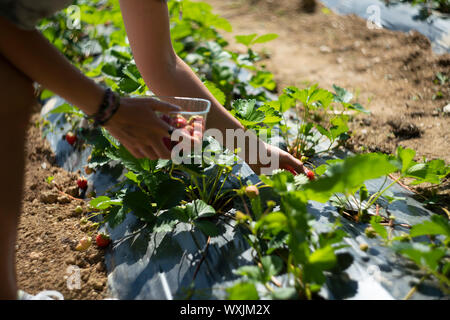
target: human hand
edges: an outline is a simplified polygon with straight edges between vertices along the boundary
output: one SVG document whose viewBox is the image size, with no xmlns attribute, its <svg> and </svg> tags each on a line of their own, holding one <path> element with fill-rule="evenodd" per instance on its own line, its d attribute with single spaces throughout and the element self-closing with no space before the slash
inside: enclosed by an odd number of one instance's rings
<svg viewBox="0 0 450 320">
<path fill-rule="evenodd" d="M 117 112 L 111 119 L 105 127 L 109 132 L 123 144 L 125 148 L 129 151 L 137 158 L 148 158 L 152 160 L 161 159 L 170 159 L 171 153 L 164 143 L 163 138 L 170 139 L 170 133 L 173 129 L 170 125 L 159 118 L 156 112 L 160 112 L 166 114 L 179 111 L 179 107 L 153 98 L 121 98 L 120 103 L 120 107 Z"/>
<path fill-rule="evenodd" d="M 271 159 L 278 158 L 279 162 L 278 168 L 283 169 L 290 171 L 294 170 L 296 174 L 306 174 L 309 170 L 305 168 L 302 162 L 287 152 L 282 150 L 275 146 L 266 143 L 262 143 L 265 149 L 267 154 Z M 265 166 L 259 163 L 251 165 L 250 166 L 256 174 L 261 174 L 261 169 L 265 167 L 269 167 L 270 165 Z"/>
</svg>

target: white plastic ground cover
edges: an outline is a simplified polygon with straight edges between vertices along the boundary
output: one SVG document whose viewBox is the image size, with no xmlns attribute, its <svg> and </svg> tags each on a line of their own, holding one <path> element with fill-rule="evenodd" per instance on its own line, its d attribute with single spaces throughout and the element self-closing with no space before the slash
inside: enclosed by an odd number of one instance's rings
<svg viewBox="0 0 450 320">
<path fill-rule="evenodd" d="M 383 27 L 392 30 L 407 32 L 415 30 L 423 34 L 431 41 L 433 50 L 437 53 L 450 53 L 450 18 L 433 15 L 425 19 L 420 19 L 420 6 L 412 6 L 406 3 L 397 3 L 387 6 L 384 1 L 378 0 L 319 0 L 326 6 L 340 14 L 355 14 L 376 24 L 380 24 Z"/>
<path fill-rule="evenodd" d="M 108 276 L 108 284 L 114 299 L 226 299 L 225 289 L 239 279 L 232 271 L 243 265 L 252 264 L 252 251 L 238 228 L 234 229 L 231 221 L 220 225 L 224 232 L 219 236 L 211 239 L 206 255 L 204 255 L 207 239 L 200 231 L 193 230 L 185 225 L 180 225 L 170 232 L 150 233 L 144 227 L 144 223 L 129 213 L 124 222 L 113 230 L 107 229 L 111 234 L 113 245 L 106 253 L 106 261 Z M 348 234 L 344 241 L 350 246 L 340 250 L 338 254 L 353 258 L 353 262 L 347 269 L 327 275 L 327 282 L 320 294 L 327 299 L 402 299 L 421 277 L 420 273 L 411 263 L 380 244 L 380 240 L 366 238 L 364 231 L 368 224 L 357 224 L 342 218 L 334 207 L 328 203 L 324 204 L 311 201 L 308 206 L 310 214 L 314 216 L 316 231 L 326 231 L 339 217 L 343 228 Z M 77 152 L 61 138 L 69 128 L 62 115 L 49 115 L 48 120 L 54 124 L 59 120 L 56 130 L 48 134 L 47 138 L 56 156 L 57 164 L 69 171 L 81 170 L 86 163 L 90 148 Z M 395 195 L 407 198 L 393 203 L 387 207 L 399 223 L 416 224 L 428 219 L 432 213 L 412 198 L 412 193 L 396 184 L 392 190 Z M 101 195 L 109 188 L 115 184 L 122 173 L 108 170 L 101 170 L 89 177 L 90 183 L 94 185 L 97 195 Z M 446 298 L 433 280 L 428 280 L 419 286 L 412 299 L 441 299 Z M 234 168 L 239 171 L 244 183 L 248 179 L 253 183 L 258 183 L 259 179 L 246 164 Z M 65 102 L 62 99 L 54 98 L 45 104 L 42 115 Z M 375 192 L 385 179 L 376 179 L 366 182 L 367 190 Z M 340 151 L 329 158 L 345 158 L 350 153 Z M 367 243 L 370 249 L 365 253 L 358 248 L 361 243 Z M 313 161 L 319 165 L 327 160 L 324 156 Z M 327 141 L 323 140 L 318 149 L 327 148 Z M 279 281 L 284 284 L 289 280 L 284 276 L 280 276 Z M 228 188 L 239 187 L 230 183 Z"/>
</svg>

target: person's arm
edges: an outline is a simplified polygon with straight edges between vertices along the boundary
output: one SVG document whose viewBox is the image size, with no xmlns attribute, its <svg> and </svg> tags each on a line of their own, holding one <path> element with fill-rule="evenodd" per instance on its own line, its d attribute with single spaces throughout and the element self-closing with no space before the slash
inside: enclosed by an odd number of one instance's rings
<svg viewBox="0 0 450 320">
<path fill-rule="evenodd" d="M 180 96 L 202 98 L 210 100 L 212 104 L 210 113 L 208 115 L 207 127 L 219 129 L 226 138 L 226 129 L 244 129 L 240 122 L 218 102 L 188 65 L 174 53 L 170 36 L 170 24 L 167 3 L 162 0 L 120 0 L 121 10 L 130 43 L 137 66 L 150 89 L 158 96 Z M 285 152 L 277 148 L 263 144 L 267 151 L 279 155 L 280 167 L 285 168 L 290 165 L 298 172 L 304 172 L 302 163 Z M 248 145 L 259 143 L 255 137 L 247 143 L 245 160 L 249 160 Z M 261 166 L 257 164 L 250 164 L 255 171 L 259 171 Z"/>
<path fill-rule="evenodd" d="M 31 79 L 78 107 L 88 115 L 96 114 L 106 92 L 103 88 L 91 79 L 85 76 L 75 67 L 53 46 L 36 30 L 32 31 L 22 30 L 4 18 L 0 17 L 0 54 L 16 68 Z M 168 112 L 177 110 L 177 108 L 166 103 L 160 102 L 154 99 L 140 99 L 122 98 L 119 110 L 112 118 L 106 127 L 136 157 L 147 157 L 153 159 L 161 158 L 170 159 L 170 153 L 162 141 L 163 137 L 169 137 L 170 126 L 156 116 L 155 111 Z"/>
</svg>

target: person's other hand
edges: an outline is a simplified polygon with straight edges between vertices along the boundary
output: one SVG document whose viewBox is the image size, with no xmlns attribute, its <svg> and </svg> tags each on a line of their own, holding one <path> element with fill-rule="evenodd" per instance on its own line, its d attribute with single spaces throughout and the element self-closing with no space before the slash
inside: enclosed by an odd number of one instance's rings
<svg viewBox="0 0 450 320">
<path fill-rule="evenodd" d="M 290 171 L 294 170 L 298 174 L 303 173 L 301 174 L 306 174 L 307 170 L 304 166 L 302 162 L 287 152 L 282 150 L 279 148 L 269 144 L 264 143 L 268 157 L 278 157 L 279 161 L 279 168 L 284 169 Z M 260 164 L 254 164 L 250 166 L 256 174 L 260 174 L 261 170 L 264 166 Z"/>
<path fill-rule="evenodd" d="M 163 138 L 170 139 L 170 133 L 173 128 L 170 125 L 159 118 L 156 112 L 167 113 L 179 111 L 179 107 L 153 98 L 121 98 L 120 107 L 117 112 L 110 120 L 105 127 L 109 132 L 123 144 L 125 148 L 129 151 L 137 158 L 148 158 L 152 160 L 161 159 L 170 159 L 171 153 L 164 143 Z"/>
</svg>

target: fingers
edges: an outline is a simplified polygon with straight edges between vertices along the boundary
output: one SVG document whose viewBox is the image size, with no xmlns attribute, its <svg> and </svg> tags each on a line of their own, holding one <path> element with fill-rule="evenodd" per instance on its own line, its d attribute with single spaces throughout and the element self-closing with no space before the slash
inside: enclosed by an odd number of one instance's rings
<svg viewBox="0 0 450 320">
<path fill-rule="evenodd" d="M 166 160 L 171 158 L 171 152 L 163 142 L 162 140 L 160 141 L 155 141 L 154 144 L 154 149 L 157 154 L 159 159 L 166 159 Z"/>
<path fill-rule="evenodd" d="M 144 158 L 147 158 L 151 160 L 155 160 L 159 159 L 159 155 L 158 154 L 152 146 L 145 146 L 141 148 L 140 149 L 143 154 L 144 154 Z"/>
<path fill-rule="evenodd" d="M 281 163 L 280 164 L 280 168 L 287 169 L 288 171 L 290 166 L 292 168 L 291 169 L 295 170 L 296 173 L 301 174 L 306 174 L 306 170 L 302 162 L 291 155 L 286 153 L 282 155 Z"/>
</svg>

